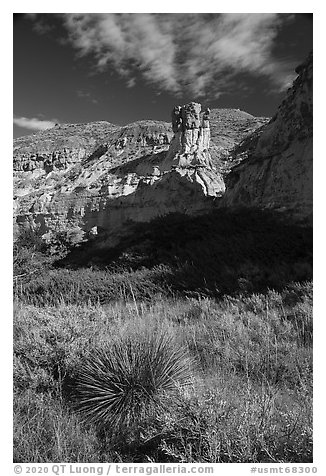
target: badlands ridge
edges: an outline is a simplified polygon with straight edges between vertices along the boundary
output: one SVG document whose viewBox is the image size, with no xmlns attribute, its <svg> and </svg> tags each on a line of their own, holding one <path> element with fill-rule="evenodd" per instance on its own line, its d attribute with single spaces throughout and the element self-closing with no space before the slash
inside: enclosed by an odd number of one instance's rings
<svg viewBox="0 0 326 476">
<path fill-rule="evenodd" d="M 312 54 L 303 64 L 296 70 L 298 76 L 272 119 L 258 118 L 237 109 L 215 109 L 202 111 L 200 104 L 193 102 L 183 106 L 176 106 L 172 112 L 171 124 L 160 121 L 139 121 L 122 127 L 103 121 L 84 124 L 62 124 L 36 134 L 19 138 L 14 141 L 14 204 L 16 229 L 22 225 L 38 228 L 45 237 L 54 232 L 65 230 L 79 230 L 85 238 L 101 233 L 118 236 L 126 231 L 130 223 L 148 221 L 158 216 L 176 212 L 194 215 L 204 213 L 216 207 L 255 207 L 286 212 L 293 220 L 311 224 L 312 216 Z"/>
</svg>

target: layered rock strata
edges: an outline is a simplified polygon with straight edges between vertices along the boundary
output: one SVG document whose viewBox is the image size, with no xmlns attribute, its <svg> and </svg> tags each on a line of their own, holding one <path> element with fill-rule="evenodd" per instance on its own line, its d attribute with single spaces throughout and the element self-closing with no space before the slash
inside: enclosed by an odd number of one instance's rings
<svg viewBox="0 0 326 476">
<path fill-rule="evenodd" d="M 53 171 L 61 171 L 87 160 L 95 160 L 105 155 L 111 166 L 130 160 L 130 154 L 134 158 L 157 151 L 167 150 L 173 135 L 169 124 L 159 121 L 141 121 L 120 127 L 104 121 L 85 124 L 67 124 L 57 125 L 53 128 L 33 135 L 16 139 L 14 145 L 14 155 L 13 168 L 15 173 L 24 172 L 43 171 L 47 174 Z"/>
<path fill-rule="evenodd" d="M 210 111 L 208 108 L 201 117 L 201 104 L 192 102 L 184 106 L 176 106 L 172 112 L 172 124 L 174 136 L 169 149 L 165 163 L 172 167 L 183 168 L 204 166 L 212 169 L 212 163 L 209 151 L 210 141 L 210 132 L 209 115 Z"/>
<path fill-rule="evenodd" d="M 37 161 L 38 167 L 22 172 L 19 168 L 16 172 L 16 180 L 17 190 L 15 199 L 17 222 L 21 224 L 27 223 L 34 227 L 39 227 L 44 234 L 55 231 L 79 228 L 85 232 L 90 232 L 96 227 L 110 233 L 118 234 L 127 227 L 130 221 L 147 221 L 157 216 L 173 212 L 180 212 L 192 214 L 201 213 L 211 208 L 215 198 L 221 196 L 224 191 L 224 183 L 222 177 L 212 169 L 209 151 L 209 110 L 200 115 L 201 106 L 195 102 L 180 108 L 181 115 L 176 114 L 174 109 L 172 125 L 174 134 L 164 126 L 151 128 L 148 123 L 138 123 L 111 132 L 111 142 L 97 143 L 97 148 L 89 155 L 83 155 L 75 163 L 66 163 L 64 167 L 54 167 L 49 171 L 41 160 Z"/>
<path fill-rule="evenodd" d="M 104 155 L 107 159 L 108 166 L 117 166 L 146 155 L 167 151 L 174 134 L 170 123 L 146 120 L 137 122 L 121 127 L 105 121 L 101 121 L 83 124 L 58 124 L 53 128 L 32 135 L 20 137 L 14 141 L 14 174 L 18 181 L 15 187 L 16 192 L 21 188 L 19 183 L 23 181 L 27 183 L 35 176 L 46 175 L 53 171 L 64 171 L 85 161 L 96 160 Z M 215 170 L 224 174 L 228 172 L 233 164 L 233 148 L 244 138 L 268 121 L 268 118 L 255 117 L 238 109 L 212 109 L 210 113 L 210 153 L 213 166 Z"/>
<path fill-rule="evenodd" d="M 106 137 L 116 135 L 118 127 L 106 121 L 101 121 L 85 124 L 58 124 L 53 128 L 28 136 L 24 136 L 14 140 L 13 169 L 17 176 L 21 172 L 39 172 L 43 171 L 47 174 L 53 171 L 66 169 L 80 162 L 96 151 L 99 147 L 104 145 Z"/>
</svg>

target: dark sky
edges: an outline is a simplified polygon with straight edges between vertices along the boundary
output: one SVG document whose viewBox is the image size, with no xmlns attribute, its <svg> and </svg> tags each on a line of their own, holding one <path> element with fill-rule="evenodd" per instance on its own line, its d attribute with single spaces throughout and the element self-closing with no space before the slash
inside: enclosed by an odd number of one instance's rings
<svg viewBox="0 0 326 476">
<path fill-rule="evenodd" d="M 170 120 L 170 112 L 173 106 L 195 100 L 206 106 L 238 108 L 257 116 L 272 116 L 295 76 L 294 68 L 303 61 L 312 47 L 312 15 L 308 14 L 197 14 L 25 14 L 14 15 L 14 138 L 52 126 L 53 122 L 74 123 L 104 120 L 120 125 L 143 119 Z"/>
</svg>

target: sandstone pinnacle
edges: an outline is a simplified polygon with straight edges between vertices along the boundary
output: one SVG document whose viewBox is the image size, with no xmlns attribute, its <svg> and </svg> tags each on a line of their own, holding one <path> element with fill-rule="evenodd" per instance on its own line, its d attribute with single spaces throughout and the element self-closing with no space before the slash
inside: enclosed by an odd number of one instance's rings
<svg viewBox="0 0 326 476">
<path fill-rule="evenodd" d="M 208 108 L 201 116 L 201 104 L 195 102 L 191 102 L 182 106 L 175 106 L 172 111 L 172 127 L 174 134 L 166 159 L 167 164 L 177 168 L 200 167 L 205 167 L 212 168 L 211 157 L 209 152 L 210 140 L 210 132 L 209 117 L 210 111 Z"/>
</svg>

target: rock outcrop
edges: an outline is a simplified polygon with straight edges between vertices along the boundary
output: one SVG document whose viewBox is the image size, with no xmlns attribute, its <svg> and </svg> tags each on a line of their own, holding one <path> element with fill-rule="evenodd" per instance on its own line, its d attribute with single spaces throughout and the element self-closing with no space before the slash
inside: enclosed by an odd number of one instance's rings
<svg viewBox="0 0 326 476">
<path fill-rule="evenodd" d="M 121 127 L 105 121 L 101 121 L 83 124 L 58 124 L 53 128 L 32 135 L 20 137 L 14 141 L 14 162 L 13 168 L 16 177 L 29 179 L 31 175 L 27 172 L 34 172 L 39 173 L 43 170 L 47 173 L 64 170 L 85 160 L 96 159 L 104 154 L 112 166 L 121 164 L 136 158 L 153 153 L 167 151 L 175 131 L 172 131 L 171 124 L 160 121 L 152 121 L 146 120 L 137 122 Z M 266 118 L 256 117 L 237 109 L 212 109 L 210 113 L 210 152 L 213 168 L 224 173 L 228 172 L 232 164 L 232 151 L 235 145 L 270 119 Z"/>
<path fill-rule="evenodd" d="M 83 141 L 80 132 L 74 148 L 69 149 L 69 157 L 75 157 L 58 166 L 58 159 L 52 157 L 51 169 L 44 160 L 45 152 L 35 151 L 34 167 L 21 167 L 25 159 L 18 160 L 16 154 L 15 167 L 16 194 L 15 199 L 17 224 L 28 223 L 35 227 L 39 227 L 43 233 L 78 228 L 87 233 L 96 227 L 109 233 L 117 235 L 125 229 L 131 221 L 147 221 L 159 215 L 175 212 L 194 214 L 209 210 L 214 204 L 214 199 L 224 193 L 224 182 L 220 174 L 213 169 L 209 149 L 209 110 L 200 115 L 201 106 L 197 102 L 178 108 L 179 116 L 174 112 L 172 124 L 174 135 L 169 125 L 152 121 L 142 121 L 120 128 L 105 124 L 107 134 L 99 139 L 92 151 L 82 152 L 79 146 Z M 61 139 L 60 130 L 52 131 L 58 141 L 63 139 L 64 149 L 68 149 L 65 141 L 72 139 L 67 133 Z M 66 132 L 71 131 L 71 126 L 66 126 Z M 39 147 L 45 147 L 41 139 Z"/>
<path fill-rule="evenodd" d="M 312 98 L 313 76 L 313 59 L 311 54 L 305 62 L 295 70 L 298 75 L 276 114 L 267 125 L 261 131 L 248 138 L 234 150 L 234 159 L 243 159 L 226 178 L 226 192 L 222 201 L 223 206 L 232 207 L 257 207 L 287 212 L 293 219 L 310 223 L 312 219 L 313 191 L 313 111 Z"/>
<path fill-rule="evenodd" d="M 210 111 L 208 108 L 201 117 L 201 105 L 192 101 L 191 103 L 185 106 L 178 106 L 173 109 L 172 114 L 172 123 L 174 136 L 167 154 L 165 162 L 169 167 L 186 168 L 194 166 L 197 167 L 203 166 L 204 167 L 212 168 L 212 163 L 209 151 L 210 141 L 210 132 L 209 115 Z"/>
<path fill-rule="evenodd" d="M 103 121 L 84 124 L 57 124 L 53 128 L 27 136 L 20 137 L 14 141 L 13 168 L 17 176 L 21 172 L 40 172 L 44 171 L 46 174 L 56 170 L 64 170 L 88 157 L 104 144 L 107 137 L 115 136 L 119 128 L 111 123 Z"/>
<path fill-rule="evenodd" d="M 130 154 L 134 158 L 151 153 L 166 150 L 173 135 L 171 129 L 170 124 L 159 121 L 140 121 L 121 127 L 103 121 L 84 124 L 67 124 L 57 125 L 53 128 L 38 133 L 33 135 L 16 139 L 14 143 L 14 172 L 24 172 L 43 171 L 47 172 L 64 170 L 75 164 L 81 163 L 85 160 L 95 160 L 104 155 L 112 166 L 130 160 Z"/>
<path fill-rule="evenodd" d="M 77 229 L 91 236 L 97 230 L 117 236 L 127 230 L 130 222 L 147 221 L 155 217 L 172 212 L 199 214 L 217 206 L 232 207 L 255 207 L 289 211 L 295 219 L 310 220 L 312 213 L 312 56 L 297 70 L 298 76 L 276 114 L 268 124 L 266 118 L 257 118 L 237 109 L 216 109 L 201 111 L 201 105 L 195 102 L 173 108 L 171 124 L 160 121 L 140 121 L 121 127 L 104 121 L 87 124 L 64 124 L 30 136 L 17 139 L 14 143 L 14 203 L 16 223 L 39 227 L 44 234 L 54 231 Z M 225 195 L 224 179 L 227 186 Z"/>
</svg>

